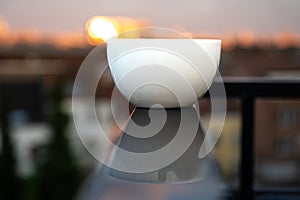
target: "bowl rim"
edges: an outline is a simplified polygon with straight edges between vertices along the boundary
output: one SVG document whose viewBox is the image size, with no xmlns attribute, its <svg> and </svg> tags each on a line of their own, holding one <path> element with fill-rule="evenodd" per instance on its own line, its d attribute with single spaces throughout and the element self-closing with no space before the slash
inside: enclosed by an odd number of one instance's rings
<svg viewBox="0 0 300 200">
<path fill-rule="evenodd" d="M 169 41 L 173 41 L 171 40 L 178 41 L 182 41 L 186 40 L 187 41 L 189 40 L 194 41 L 211 42 L 217 42 L 222 43 L 222 41 L 221 39 L 217 39 L 211 38 L 213 39 L 199 38 L 112 38 L 106 41 L 108 44 L 111 41 L 140 41 L 144 40 L 153 41 L 164 41 L 162 40 Z"/>
</svg>

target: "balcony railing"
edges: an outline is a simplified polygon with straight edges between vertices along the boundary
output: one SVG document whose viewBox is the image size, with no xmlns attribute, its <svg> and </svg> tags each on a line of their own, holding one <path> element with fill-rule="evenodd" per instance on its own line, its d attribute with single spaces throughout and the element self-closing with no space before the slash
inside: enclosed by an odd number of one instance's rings
<svg viewBox="0 0 300 200">
<path fill-rule="evenodd" d="M 255 177 L 254 168 L 255 164 L 254 141 L 254 131 L 255 109 L 255 100 L 258 98 L 287 99 L 296 98 L 300 98 L 300 78 L 286 79 L 264 78 L 224 78 L 223 81 L 219 80 L 215 80 L 212 87 L 217 87 L 224 83 L 227 98 L 237 98 L 241 100 L 241 111 L 242 121 L 241 140 L 240 169 L 239 179 L 240 181 L 240 186 L 238 191 L 232 191 L 232 193 L 240 199 L 245 200 L 253 200 L 257 196 L 271 194 L 276 196 L 281 195 L 286 195 L 294 199 L 293 197 L 300 198 L 300 191 L 296 189 L 284 190 L 285 189 L 259 190 L 254 189 L 254 175 Z M 204 97 L 209 97 L 209 93 L 208 91 Z"/>
</svg>

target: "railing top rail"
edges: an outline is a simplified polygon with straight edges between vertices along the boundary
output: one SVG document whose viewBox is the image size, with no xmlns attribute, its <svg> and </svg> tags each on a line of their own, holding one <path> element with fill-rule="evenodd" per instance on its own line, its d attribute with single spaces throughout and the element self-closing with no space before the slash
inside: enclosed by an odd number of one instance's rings
<svg viewBox="0 0 300 200">
<path fill-rule="evenodd" d="M 300 77 L 290 78 L 286 78 L 258 77 L 225 77 L 221 79 L 217 78 L 213 81 L 212 87 L 220 87 L 223 82 L 225 87 L 226 93 L 227 98 L 240 98 L 244 97 L 263 98 L 300 98 Z M 204 95 L 209 97 L 209 91 Z"/>
</svg>

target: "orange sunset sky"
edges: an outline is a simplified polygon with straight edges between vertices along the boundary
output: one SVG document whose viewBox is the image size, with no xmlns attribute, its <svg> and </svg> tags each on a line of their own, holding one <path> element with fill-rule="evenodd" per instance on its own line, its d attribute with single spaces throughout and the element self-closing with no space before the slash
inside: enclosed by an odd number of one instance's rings
<svg viewBox="0 0 300 200">
<path fill-rule="evenodd" d="M 87 44 L 87 36 L 86 23 L 92 16 L 110 16 L 110 19 L 115 20 L 115 24 L 122 26 L 122 31 L 147 26 L 153 26 L 174 29 L 183 33 L 190 37 L 206 37 L 221 38 L 226 46 L 236 43 L 246 46 L 254 44 L 264 45 L 271 43 L 283 48 L 289 46 L 300 46 L 300 28 L 299 24 L 300 18 L 300 0 L 254 0 L 250 1 L 230 0 L 190 0 L 182 1 L 166 0 L 162 1 L 158 0 L 147 1 L 143 0 L 111 0 L 107 1 L 99 0 L 27 0 L 2 0 L 0 3 L 0 41 L 3 43 L 14 43 L 20 41 L 24 41 L 33 43 L 47 41 L 64 47 L 83 45 Z"/>
</svg>

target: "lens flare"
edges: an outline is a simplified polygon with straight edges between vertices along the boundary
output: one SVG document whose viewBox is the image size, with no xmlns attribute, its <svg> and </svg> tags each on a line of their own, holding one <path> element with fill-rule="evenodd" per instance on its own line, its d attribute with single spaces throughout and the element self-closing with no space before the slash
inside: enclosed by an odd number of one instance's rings
<svg viewBox="0 0 300 200">
<path fill-rule="evenodd" d="M 104 42 L 111 38 L 116 37 L 117 37 L 118 33 L 116 28 L 112 22 L 107 18 L 98 16 L 96 16 L 92 18 L 86 23 L 86 30 L 88 34 L 89 39 L 92 41 L 89 41 L 93 44 L 98 44 L 102 42 Z"/>
</svg>

